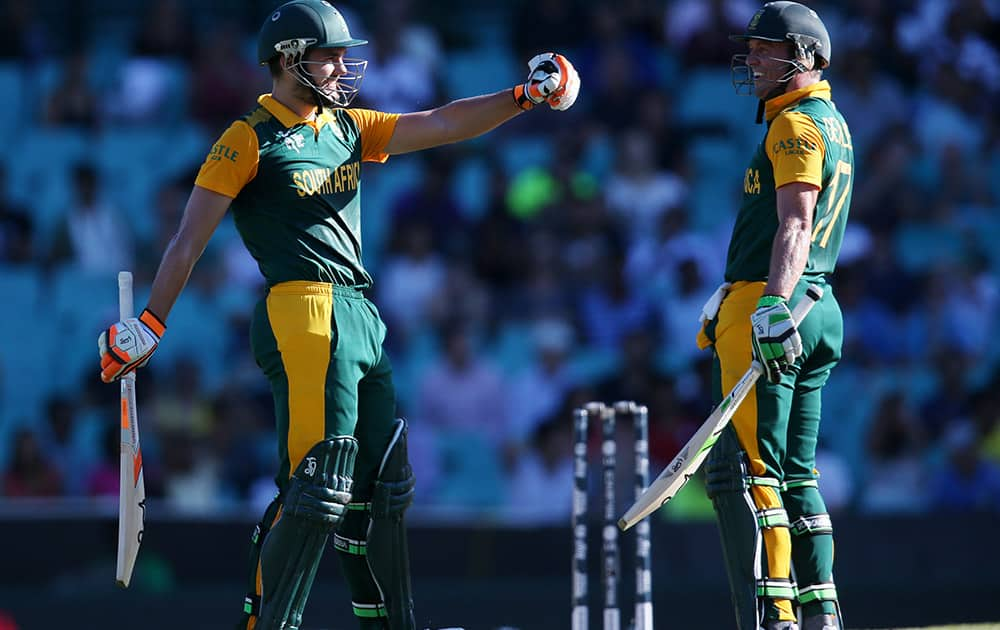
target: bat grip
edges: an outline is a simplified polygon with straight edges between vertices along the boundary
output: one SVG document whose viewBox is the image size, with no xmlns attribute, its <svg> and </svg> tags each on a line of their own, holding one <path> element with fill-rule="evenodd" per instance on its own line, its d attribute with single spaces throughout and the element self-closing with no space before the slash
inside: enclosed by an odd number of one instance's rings
<svg viewBox="0 0 1000 630">
<path fill-rule="evenodd" d="M 792 316 L 796 326 L 799 326 L 813 307 L 822 297 L 824 293 L 823 289 L 819 286 L 815 284 L 809 284 L 804 296 L 797 302 L 792 311 Z"/>
<path fill-rule="evenodd" d="M 128 271 L 120 271 L 118 275 L 119 299 L 119 316 L 120 320 L 125 320 L 134 316 L 133 280 L 132 273 Z"/>
</svg>

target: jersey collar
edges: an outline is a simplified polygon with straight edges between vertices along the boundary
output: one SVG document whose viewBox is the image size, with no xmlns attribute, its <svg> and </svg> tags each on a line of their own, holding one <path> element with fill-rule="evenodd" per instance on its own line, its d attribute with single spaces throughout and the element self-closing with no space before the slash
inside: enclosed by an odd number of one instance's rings
<svg viewBox="0 0 1000 630">
<path fill-rule="evenodd" d="M 813 97 L 831 100 L 831 89 L 828 81 L 824 80 L 799 89 L 780 95 L 766 101 L 765 105 L 766 119 L 770 123 L 781 111 L 798 101 L 804 98 Z"/>
<path fill-rule="evenodd" d="M 328 108 L 324 108 L 322 113 L 314 120 L 309 120 L 301 117 L 297 114 L 275 99 L 269 92 L 258 97 L 258 103 L 276 118 L 287 128 L 302 124 L 310 126 L 317 132 L 326 124 L 334 122 L 334 113 Z"/>
</svg>

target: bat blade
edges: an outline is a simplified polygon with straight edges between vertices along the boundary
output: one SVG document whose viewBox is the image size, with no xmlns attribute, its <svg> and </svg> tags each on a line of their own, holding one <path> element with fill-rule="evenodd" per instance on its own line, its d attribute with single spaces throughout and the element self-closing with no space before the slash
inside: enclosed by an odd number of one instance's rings
<svg viewBox="0 0 1000 630">
<path fill-rule="evenodd" d="M 675 496 L 698 470 L 741 402 L 756 383 L 761 373 L 759 366 L 755 363 L 744 375 L 733 389 L 720 403 L 672 461 L 638 498 L 635 502 L 618 521 L 619 529 L 625 531 L 662 506 Z"/>
</svg>

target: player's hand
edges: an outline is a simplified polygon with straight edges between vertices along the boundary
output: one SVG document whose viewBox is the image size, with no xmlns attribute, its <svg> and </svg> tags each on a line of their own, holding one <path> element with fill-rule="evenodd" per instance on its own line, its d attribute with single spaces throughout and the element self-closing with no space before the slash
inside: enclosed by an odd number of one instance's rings
<svg viewBox="0 0 1000 630">
<path fill-rule="evenodd" d="M 757 305 L 757 309 L 751 316 L 753 356 L 760 363 L 769 382 L 778 384 L 783 373 L 787 372 L 796 359 L 802 354 L 802 340 L 785 299 L 779 296 L 762 296 Z"/>
<path fill-rule="evenodd" d="M 529 74 L 526 82 L 513 88 L 514 100 L 521 109 L 528 110 L 545 101 L 554 110 L 563 111 L 572 106 L 577 98 L 580 86 L 579 75 L 567 58 L 560 54 L 550 52 L 537 55 L 528 62 Z"/>
<path fill-rule="evenodd" d="M 138 318 L 129 318 L 118 322 L 100 334 L 98 341 L 101 363 L 101 378 L 104 382 L 109 383 L 140 367 L 145 366 L 157 346 L 165 330 L 165 324 L 153 313 L 149 309 L 145 309 Z"/>
</svg>

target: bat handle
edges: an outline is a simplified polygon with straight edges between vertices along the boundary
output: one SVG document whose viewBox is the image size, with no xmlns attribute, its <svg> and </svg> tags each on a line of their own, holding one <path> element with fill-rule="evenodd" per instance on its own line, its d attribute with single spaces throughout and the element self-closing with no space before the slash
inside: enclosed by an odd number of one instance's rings
<svg viewBox="0 0 1000 630">
<path fill-rule="evenodd" d="M 120 320 L 124 320 L 134 316 L 133 279 L 131 271 L 120 271 L 118 275 L 119 299 L 119 310 Z"/>
<path fill-rule="evenodd" d="M 133 278 L 131 271 L 120 271 L 118 275 L 119 299 L 119 319 L 124 320 L 134 316 Z M 133 371 L 122 378 L 122 390 L 124 393 L 126 380 L 135 380 L 135 372 Z"/>
<path fill-rule="evenodd" d="M 822 298 L 824 291 L 821 287 L 815 284 L 809 284 L 805 294 L 795 305 L 792 312 L 792 316 L 796 326 L 799 326 L 816 303 Z"/>
</svg>

